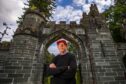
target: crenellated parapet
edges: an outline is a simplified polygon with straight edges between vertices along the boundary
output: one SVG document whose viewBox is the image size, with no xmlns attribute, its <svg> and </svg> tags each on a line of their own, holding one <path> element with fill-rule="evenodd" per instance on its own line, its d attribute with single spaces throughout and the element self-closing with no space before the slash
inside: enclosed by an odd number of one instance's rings
<svg viewBox="0 0 126 84">
<path fill-rule="evenodd" d="M 83 16 L 80 22 L 81 26 L 88 32 L 86 33 L 91 33 L 95 34 L 102 33 L 110 33 L 110 32 L 107 26 L 105 18 L 102 13 L 99 13 L 98 9 L 96 4 L 91 4 L 90 10 L 89 14 L 83 13 Z"/>
<path fill-rule="evenodd" d="M 81 25 L 76 23 L 76 21 L 70 21 L 70 23 L 66 23 L 66 21 L 61 21 L 58 23 L 57 23 L 54 21 L 50 21 L 50 23 L 49 21 L 43 29 L 43 34 L 49 34 L 56 31 L 64 29 L 65 30 L 75 33 L 79 34 L 79 33 L 84 34 L 85 32 L 81 26 Z M 82 32 L 83 32 L 84 33 L 82 33 Z"/>
<path fill-rule="evenodd" d="M 80 24 L 77 24 L 76 21 L 69 21 L 71 22 L 67 24 L 66 21 L 61 21 L 58 23 L 55 22 L 57 21 L 51 21 L 47 23 L 46 27 L 53 28 L 63 29 L 61 28 L 65 29 L 63 28 L 67 29 L 72 28 L 76 28 L 80 26 Z"/>
</svg>

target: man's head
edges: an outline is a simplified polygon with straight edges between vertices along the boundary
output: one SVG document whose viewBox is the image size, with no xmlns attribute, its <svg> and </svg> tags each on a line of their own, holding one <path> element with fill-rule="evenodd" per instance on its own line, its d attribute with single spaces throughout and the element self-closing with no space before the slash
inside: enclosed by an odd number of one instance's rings
<svg viewBox="0 0 126 84">
<path fill-rule="evenodd" d="M 57 41 L 57 46 L 59 50 L 60 53 L 62 53 L 66 52 L 67 48 L 67 42 L 64 40 L 61 40 Z"/>
</svg>

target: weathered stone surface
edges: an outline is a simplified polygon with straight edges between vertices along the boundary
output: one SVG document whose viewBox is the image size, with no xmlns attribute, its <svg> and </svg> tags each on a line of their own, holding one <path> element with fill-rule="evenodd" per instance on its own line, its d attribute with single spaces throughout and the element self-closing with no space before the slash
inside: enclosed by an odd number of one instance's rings
<svg viewBox="0 0 126 84">
<path fill-rule="evenodd" d="M 26 15 L 22 25 L 20 25 L 16 32 L 9 49 L 5 50 L 6 51 L 0 50 L 0 84 L 43 84 L 43 80 L 45 72 L 44 72 L 45 55 L 45 51 L 48 46 L 53 42 L 61 38 L 64 38 L 72 42 L 77 47 L 78 57 L 79 62 L 78 65 L 78 70 L 80 70 L 81 76 L 81 80 L 82 80 L 81 84 L 126 84 L 126 81 L 124 73 L 125 73 L 125 68 L 122 62 L 122 58 L 126 53 L 126 45 L 125 43 L 121 43 L 117 44 L 113 42 L 112 37 L 109 30 L 106 25 L 104 17 L 103 17 L 101 13 L 100 15 L 96 6 L 97 5 L 91 5 L 91 10 L 89 14 L 90 15 L 83 14 L 83 18 L 81 20 L 80 24 L 76 24 L 76 22 L 70 22 L 70 24 L 66 24 L 66 22 L 62 21 L 61 21 L 59 25 L 54 22 L 47 22 L 47 24 L 42 23 L 44 22 L 44 21 L 42 17 L 41 17 L 37 14 L 33 13 L 29 13 Z"/>
</svg>

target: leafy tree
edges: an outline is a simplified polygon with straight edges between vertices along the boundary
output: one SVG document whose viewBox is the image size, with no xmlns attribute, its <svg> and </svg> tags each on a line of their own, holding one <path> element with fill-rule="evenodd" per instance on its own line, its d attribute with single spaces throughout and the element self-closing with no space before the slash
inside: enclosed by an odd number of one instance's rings
<svg viewBox="0 0 126 84">
<path fill-rule="evenodd" d="M 45 56 L 46 54 L 46 62 L 48 65 L 55 56 L 54 54 L 50 54 L 47 50 Z"/>
<path fill-rule="evenodd" d="M 106 17 L 110 30 L 112 34 L 113 38 L 116 42 L 123 42 L 126 41 L 122 38 L 120 29 L 122 28 L 123 20 L 124 18 L 121 16 L 124 14 L 126 14 L 126 1 L 124 0 L 117 0 L 114 6 L 112 6 L 107 10 L 104 12 L 104 14 Z"/>
<path fill-rule="evenodd" d="M 52 11 L 55 7 L 55 0 L 29 0 L 29 9 L 32 10 L 37 10 L 47 19 L 51 16 L 52 12 Z"/>
<path fill-rule="evenodd" d="M 24 15 L 20 16 L 22 17 L 18 17 L 17 23 L 20 25 L 24 24 L 23 23 Z"/>
<path fill-rule="evenodd" d="M 28 5 L 28 8 L 24 8 L 22 9 L 26 11 L 23 13 L 26 13 L 28 11 L 38 11 L 44 18 L 44 19 L 48 21 L 52 14 L 52 12 L 56 5 L 55 2 L 55 0 L 28 0 L 28 4 L 24 3 L 27 7 Z M 18 24 L 22 24 L 24 17 L 24 16 L 23 14 L 20 18 L 19 16 L 19 20 L 17 22 Z"/>
<path fill-rule="evenodd" d="M 74 45 L 73 44 L 69 42 L 68 45 L 68 51 L 72 53 L 75 53 L 76 49 Z"/>
<path fill-rule="evenodd" d="M 50 64 L 52 60 L 55 56 L 54 54 L 50 53 L 47 51 L 46 51 L 45 55 L 46 59 L 45 57 L 46 62 L 45 60 L 46 63 L 45 64 L 47 68 L 48 64 Z M 44 84 L 50 84 L 50 82 L 51 76 L 49 75 L 48 74 L 45 70 L 44 75 Z"/>
</svg>

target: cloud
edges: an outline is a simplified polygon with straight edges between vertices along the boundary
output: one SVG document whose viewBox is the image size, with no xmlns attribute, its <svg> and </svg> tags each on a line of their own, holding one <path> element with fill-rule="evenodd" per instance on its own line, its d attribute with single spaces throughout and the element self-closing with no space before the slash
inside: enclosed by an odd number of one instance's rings
<svg viewBox="0 0 126 84">
<path fill-rule="evenodd" d="M 62 2 L 64 0 L 58 0 L 58 2 Z"/>
<path fill-rule="evenodd" d="M 90 4 L 86 4 L 81 7 L 83 7 L 83 11 L 87 13 L 88 14 L 90 10 Z"/>
<path fill-rule="evenodd" d="M 63 6 L 59 5 L 57 6 L 53 14 L 53 16 L 52 20 L 54 20 L 58 22 L 61 21 L 68 21 L 66 22 L 73 21 L 77 21 L 79 24 L 79 20 L 80 20 L 82 16 L 82 12 L 84 12 L 89 13 L 90 9 L 90 4 L 93 3 L 97 4 L 98 9 L 100 13 L 105 11 L 107 9 L 112 5 L 114 4 L 114 0 L 73 0 L 73 1 L 72 5 Z"/>
<path fill-rule="evenodd" d="M 65 7 L 61 6 L 57 6 L 57 7 L 53 15 L 53 20 L 58 21 L 58 22 L 61 21 L 68 21 L 66 22 L 73 21 L 78 21 L 79 23 L 79 21 L 82 16 L 82 11 L 80 10 L 75 9 L 71 6 L 67 6 Z"/>
<path fill-rule="evenodd" d="M 83 6 L 81 5 L 85 4 L 85 0 L 73 0 L 73 3 L 77 5 L 78 6 Z"/>
<path fill-rule="evenodd" d="M 18 18 L 22 13 L 23 15 L 23 10 L 21 9 L 25 6 L 24 5 L 22 0 L 8 0 L 8 2 L 5 0 L 0 0 L 0 19 L 4 21 L 7 21 L 11 23 L 16 23 L 16 20 L 18 20 Z"/>
<path fill-rule="evenodd" d="M 97 5 L 100 12 L 103 12 L 107 9 L 112 5 L 114 4 L 114 0 L 95 0 L 95 2 Z"/>
<path fill-rule="evenodd" d="M 56 42 L 55 42 L 49 46 L 48 50 L 50 54 L 54 54 L 55 56 L 59 54 L 59 51 L 57 47 Z"/>
<path fill-rule="evenodd" d="M 22 7 L 23 8 L 24 7 L 23 0 L 0 0 L 0 30 L 2 33 L 5 29 L 4 25 L 3 27 L 3 22 L 6 22 L 9 26 L 10 27 L 13 29 L 7 31 L 7 33 L 10 35 L 6 36 L 8 35 L 5 35 L 3 40 L 5 40 L 10 41 L 8 40 L 12 39 L 13 31 L 15 31 L 17 27 L 16 21 L 18 20 L 18 16 L 19 18 L 23 13 Z"/>
<path fill-rule="evenodd" d="M 114 5 L 114 0 L 74 0 L 73 3 L 79 6 L 82 6 L 83 8 L 83 12 L 87 12 L 88 14 L 89 10 L 90 4 L 93 3 L 97 4 L 97 6 L 99 10 L 100 13 L 106 11 L 104 10 L 108 8 L 112 5 Z M 87 2 L 88 2 L 88 3 L 87 4 Z"/>
</svg>

